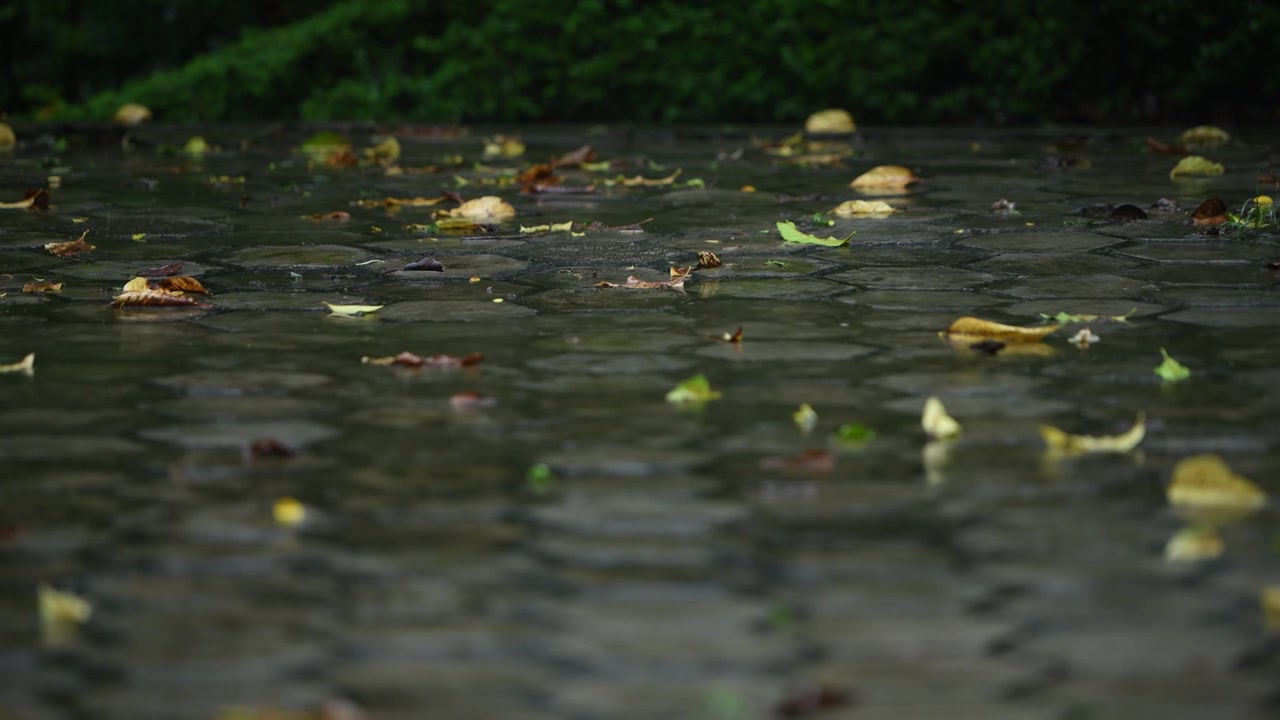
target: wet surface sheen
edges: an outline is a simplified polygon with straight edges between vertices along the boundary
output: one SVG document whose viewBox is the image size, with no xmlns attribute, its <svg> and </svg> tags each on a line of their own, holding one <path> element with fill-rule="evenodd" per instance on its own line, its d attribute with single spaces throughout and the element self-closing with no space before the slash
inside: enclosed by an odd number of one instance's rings
<svg viewBox="0 0 1280 720">
<path fill-rule="evenodd" d="M 751 146 L 746 132 L 586 134 L 567 130 L 526 135 L 529 159 L 547 158 L 591 141 L 604 159 L 643 156 L 666 169 L 625 168 L 655 178 L 680 167 L 707 187 L 603 188 L 593 196 L 522 195 L 503 187 L 520 216 L 489 236 L 424 234 L 431 209 L 359 209 L 358 197 L 478 194 L 479 135 L 448 141 L 403 140 L 405 168 L 466 154 L 461 170 L 385 178 L 379 170 L 311 168 L 289 151 L 303 136 L 273 136 L 250 149 L 193 161 L 115 149 L 66 151 L 57 164 L 72 167 L 50 213 L 0 212 L 0 364 L 36 352 L 35 376 L 0 375 L 0 719 L 209 719 L 227 705 L 310 707 L 337 696 L 358 702 L 373 718 L 765 718 L 787 693 L 826 684 L 851 689 L 859 702 L 821 716 L 875 719 L 1087 720 L 1265 718 L 1280 714 L 1280 651 L 1263 629 L 1258 592 L 1280 578 L 1274 507 L 1223 529 L 1226 553 L 1211 563 L 1167 565 L 1163 545 L 1182 525 L 1163 499 L 1173 463 L 1191 453 L 1215 452 L 1273 494 L 1280 492 L 1279 291 L 1263 265 L 1280 257 L 1277 235 L 1226 238 L 1198 233 L 1176 212 L 1123 226 L 1087 219 L 1078 210 L 1099 203 L 1149 205 L 1164 196 L 1189 209 L 1212 194 L 1235 206 L 1256 192 L 1253 172 L 1271 136 L 1215 150 L 1226 176 L 1171 182 L 1172 159 L 1140 153 L 1142 135 L 1098 134 L 1079 151 L 1093 166 L 1043 170 L 1050 133 L 867 132 L 844 169 L 783 167 Z M 963 314 L 1023 325 L 1060 312 L 1118 315 L 1134 309 L 1128 323 L 1093 323 L 1102 341 L 1082 351 L 1053 335 L 1049 353 L 985 355 L 948 348 L 935 334 Z M 787 246 L 772 229 L 777 220 L 803 221 L 854 196 L 849 179 L 880 162 L 911 165 L 928 181 L 886 200 L 905 212 L 875 220 L 842 220 L 819 234 L 856 235 L 846 248 Z M 109 309 L 110 299 L 135 272 L 179 260 L 211 290 L 214 309 Z M 1149 438 L 1138 452 L 1056 461 L 1044 456 L 1038 423 L 1094 435 L 1123 431 L 1140 409 L 1149 417 Z M 43 644 L 34 599 L 41 581 L 79 592 L 94 603 L 94 618 L 71 643 Z M 595 288 L 696 263 L 698 250 L 715 251 L 727 265 L 694 275 L 683 292 Z M 49 174 L 38 150 L 0 157 L 0 200 L 15 200 Z M 485 355 L 476 368 L 411 370 L 362 365 L 360 358 L 404 352 Z M 939 395 L 966 430 L 951 446 L 926 450 L 918 413 L 927 396 Z M 760 470 L 761 458 L 829 447 L 839 452 L 834 472 L 813 476 Z M 697 410 L 668 406 L 665 391 L 701 371 L 725 397 Z M 643 232 L 519 235 L 517 226 L 568 221 L 624 226 L 651 217 Z M 312 513 L 297 531 L 274 525 L 270 507 L 282 495 L 300 498 Z M 1152 372 L 1162 346 L 1194 371 L 1191 380 L 1166 387 Z M 87 230 L 97 250 L 70 260 L 51 257 L 41 247 Z M 249 461 L 246 445 L 272 436 L 299 451 L 292 460 Z M 826 439 L 849 421 L 875 428 L 875 441 L 844 449 Z M 385 305 L 375 318 L 331 318 L 321 303 Z M 818 410 L 818 430 L 802 436 L 790 417 L 802 401 Z M 493 397 L 493 406 L 459 412 L 448 400 L 460 391 Z M 544 493 L 527 486 L 525 471 L 546 462 L 557 478 Z M 36 278 L 67 283 L 61 295 L 23 295 L 21 285 Z M 445 273 L 396 272 L 424 255 L 444 263 Z M 208 127 L 209 141 L 238 148 L 236 131 Z M 315 222 L 305 215 L 349 210 L 347 223 Z M 158 128 L 154 137 L 181 146 L 186 131 Z M 1017 203 L 1018 216 L 987 211 L 1001 197 Z M 708 339 L 741 326 L 742 347 Z M 210 184 L 218 175 L 246 176 L 243 187 Z"/>
</svg>

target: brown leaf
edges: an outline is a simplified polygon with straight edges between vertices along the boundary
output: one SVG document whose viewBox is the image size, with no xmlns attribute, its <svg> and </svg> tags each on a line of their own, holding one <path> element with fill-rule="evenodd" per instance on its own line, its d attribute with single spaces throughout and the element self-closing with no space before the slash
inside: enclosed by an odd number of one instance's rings
<svg viewBox="0 0 1280 720">
<path fill-rule="evenodd" d="M 1275 174 L 1268 173 L 1258 177 L 1258 183 L 1263 184 L 1267 184 L 1280 187 L 1280 176 L 1276 176 Z"/>
<path fill-rule="evenodd" d="M 274 437 L 268 437 L 253 441 L 248 448 L 249 457 L 254 460 L 261 460 L 275 458 L 286 459 L 295 457 L 298 453 L 293 449 Z"/>
<path fill-rule="evenodd" d="M 466 356 L 454 356 L 443 354 L 436 354 L 424 357 L 405 350 L 396 356 L 386 357 L 374 357 L 366 356 L 362 357 L 362 364 L 380 365 L 384 366 L 397 365 L 408 367 L 468 367 L 480 363 L 483 359 L 483 354 L 478 352 L 472 353 Z"/>
<path fill-rule="evenodd" d="M 50 206 L 50 196 L 47 190 L 43 189 L 25 190 L 22 200 L 13 202 L 0 202 L 0 209 L 28 209 L 38 211 L 48 210 Z"/>
<path fill-rule="evenodd" d="M 25 283 L 22 289 L 23 293 L 31 293 L 36 294 L 48 292 L 60 292 L 63 287 L 64 283 L 56 283 L 41 281 Z"/>
<path fill-rule="evenodd" d="M 1178 144 L 1177 145 L 1164 143 L 1149 135 L 1146 139 L 1146 146 L 1149 151 L 1155 153 L 1180 156 L 1189 154 L 1189 150 L 1184 145 Z"/>
<path fill-rule="evenodd" d="M 1227 221 L 1225 202 L 1220 198 L 1214 197 L 1206 200 L 1199 205 L 1192 216 L 1193 223 L 1198 226 L 1216 226 Z"/>
<path fill-rule="evenodd" d="M 551 167 L 577 167 L 586 162 L 592 162 L 596 160 L 597 155 L 594 149 L 589 145 L 583 145 L 583 146 L 571 152 L 567 153 L 552 161 Z"/>
<path fill-rule="evenodd" d="M 780 718 L 800 718 L 835 708 L 847 706 L 856 700 L 850 690 L 825 684 L 814 688 L 807 688 L 790 693 L 774 706 L 774 715 Z"/>
<path fill-rule="evenodd" d="M 517 182 L 521 187 L 523 191 L 528 192 L 534 185 L 553 185 L 557 184 L 561 181 L 560 177 L 555 175 L 553 166 L 549 164 L 535 164 L 522 173 L 517 178 Z"/>
<path fill-rule="evenodd" d="M 590 185 L 586 186 L 538 183 L 521 190 L 524 192 L 538 194 L 554 194 L 563 195 L 594 194 L 597 190 L 596 186 Z"/>
<path fill-rule="evenodd" d="M 465 391 L 454 394 L 450 399 L 450 406 L 456 410 L 466 410 L 487 408 L 496 405 L 496 399 L 476 392 Z"/>
<path fill-rule="evenodd" d="M 333 211 L 328 213 L 316 213 L 309 216 L 304 216 L 316 221 L 345 222 L 351 220 L 351 215 L 345 211 Z"/>
<path fill-rule="evenodd" d="M 359 157 L 349 148 L 327 154 L 324 159 L 326 165 L 330 167 L 353 167 L 359 164 Z"/>
<path fill-rule="evenodd" d="M 181 272 L 184 266 L 183 262 L 177 262 L 161 266 L 145 269 L 136 273 L 140 276 L 147 277 L 163 277 L 175 275 Z"/>
<path fill-rule="evenodd" d="M 204 286 L 195 278 L 188 276 L 174 276 L 161 279 L 156 285 L 159 289 L 175 292 L 206 294 L 209 293 Z"/>
<path fill-rule="evenodd" d="M 115 297 L 111 306 L 117 308 L 127 306 L 146 306 L 150 307 L 169 306 L 182 306 L 189 307 L 210 308 L 214 306 L 189 296 L 162 290 L 147 290 L 145 291 L 127 291 Z"/>
<path fill-rule="evenodd" d="M 88 230 L 85 230 L 80 237 L 73 241 L 57 243 L 49 243 L 44 246 L 47 251 L 59 257 L 69 257 L 92 250 L 97 246 L 88 244 L 85 240 Z"/>
<path fill-rule="evenodd" d="M 975 342 L 980 339 L 987 338 L 1007 343 L 1038 342 L 1059 328 L 1057 324 L 1034 327 L 1023 327 L 1011 326 L 971 317 L 962 317 L 953 323 L 944 335 L 971 337 L 975 338 Z"/>
<path fill-rule="evenodd" d="M 808 449 L 797 454 L 786 456 L 772 456 L 761 459 L 759 465 L 760 469 L 768 471 L 791 472 L 799 472 L 819 474 L 825 474 L 833 471 L 836 463 L 836 455 L 829 451 L 821 449 Z"/>
<path fill-rule="evenodd" d="M 699 261 L 695 269 L 711 269 L 723 266 L 723 263 L 715 254 L 709 251 L 699 251 Z"/>
<path fill-rule="evenodd" d="M 645 281 L 633 276 L 629 276 L 624 284 L 618 284 L 605 281 L 597 283 L 595 287 L 602 288 L 650 289 L 670 289 L 683 292 L 683 284 L 689 275 L 685 274 L 673 278 L 667 281 Z"/>
<path fill-rule="evenodd" d="M 1125 223 L 1147 219 L 1148 215 L 1143 209 L 1131 204 L 1124 204 L 1116 208 L 1111 214 L 1109 218 L 1110 222 Z"/>
<path fill-rule="evenodd" d="M 739 326 L 734 333 L 725 333 L 718 335 L 713 335 L 707 336 L 711 339 L 731 343 L 741 343 L 743 340 L 743 327 Z"/>
</svg>

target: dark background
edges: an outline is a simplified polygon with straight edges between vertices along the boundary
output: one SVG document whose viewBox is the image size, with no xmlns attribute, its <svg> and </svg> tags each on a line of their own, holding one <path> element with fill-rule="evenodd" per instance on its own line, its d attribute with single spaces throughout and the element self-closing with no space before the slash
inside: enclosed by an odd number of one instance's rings
<svg viewBox="0 0 1280 720">
<path fill-rule="evenodd" d="M 824 106 L 848 107 L 860 122 L 904 124 L 1171 123 L 1268 123 L 1280 119 L 1280 74 L 1274 61 L 1280 30 L 1280 2 L 1266 0 L 1207 3 L 1183 0 L 1071 2 L 917 0 L 909 3 L 770 0 L 723 2 L 596 0 L 282 0 L 265 4 L 257 0 L 22 0 L 0 3 L 0 110 L 11 116 L 50 119 L 108 119 L 122 101 L 140 101 L 168 122 L 276 119 L 471 122 L 499 121 L 793 122 Z"/>
</svg>

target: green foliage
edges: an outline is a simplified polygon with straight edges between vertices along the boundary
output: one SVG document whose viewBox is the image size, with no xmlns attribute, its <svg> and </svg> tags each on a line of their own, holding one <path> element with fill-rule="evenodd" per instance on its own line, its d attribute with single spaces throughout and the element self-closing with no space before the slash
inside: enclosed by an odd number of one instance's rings
<svg viewBox="0 0 1280 720">
<path fill-rule="evenodd" d="M 862 123 L 1210 120 L 1220 116 L 1254 120 L 1271 111 L 1257 101 L 1280 94 L 1280 74 L 1265 72 L 1269 38 L 1280 36 L 1280 6 L 1267 0 L 1242 0 L 1226 12 L 1208 12 L 1189 0 L 1048 5 L 1030 0 L 991 0 L 959 6 L 949 0 L 922 0 L 901 6 L 863 0 L 759 0 L 750 3 L 617 0 L 496 0 L 285 2 L 272 12 L 246 0 L 191 4 L 157 0 L 49 0 L 0 3 L 0 42 L 10 62 L 8 79 L 0 78 L 0 105 L 15 111 L 70 100 L 61 117 L 106 118 L 122 100 L 148 104 L 162 120 L 232 120 L 282 117 L 435 121 L 628 120 L 640 122 L 798 121 L 817 108 L 843 105 Z M 128 68 L 137 75 L 117 87 L 116 69 Z M 238 26 L 258 27 L 234 37 Z"/>
</svg>

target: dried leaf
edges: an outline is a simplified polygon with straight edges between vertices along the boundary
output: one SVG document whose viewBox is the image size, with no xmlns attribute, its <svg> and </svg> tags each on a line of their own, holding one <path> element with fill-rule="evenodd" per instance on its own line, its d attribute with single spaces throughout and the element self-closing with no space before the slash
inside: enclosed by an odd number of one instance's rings
<svg viewBox="0 0 1280 720">
<path fill-rule="evenodd" d="M 677 276 L 667 281 L 645 281 L 633 276 L 629 276 L 624 284 L 620 284 L 604 281 L 597 283 L 594 287 L 601 288 L 648 289 L 669 289 L 683 292 L 683 285 L 689 274 Z"/>
<path fill-rule="evenodd" d="M 960 423 L 947 414 L 945 407 L 938 397 L 934 396 L 926 400 L 922 413 L 921 424 L 924 431 L 931 439 L 944 440 L 957 437 L 963 432 Z"/>
<path fill-rule="evenodd" d="M 8 150 L 14 147 L 16 143 L 16 136 L 11 126 L 6 123 L 0 122 L 0 150 Z"/>
<path fill-rule="evenodd" d="M 7 364 L 0 364 L 0 374 L 18 372 L 30 375 L 34 372 L 34 363 L 35 353 L 29 353 L 18 362 Z"/>
<path fill-rule="evenodd" d="M 173 276 L 171 277 L 166 277 L 158 281 L 157 285 L 159 289 L 167 290 L 173 292 L 208 294 L 207 290 L 196 278 L 188 276 Z"/>
<path fill-rule="evenodd" d="M 811 715 L 846 706 L 852 703 L 854 699 L 853 694 L 846 689 L 825 684 L 814 688 L 808 688 L 791 692 L 774 706 L 773 712 L 776 717 L 786 719 L 803 718 Z"/>
<path fill-rule="evenodd" d="M 583 146 L 552 161 L 552 167 L 579 167 L 584 163 L 588 163 L 596 160 L 596 151 L 589 145 L 583 145 Z"/>
<path fill-rule="evenodd" d="M 337 305 L 326 302 L 323 302 L 334 315 L 352 317 L 373 313 L 382 308 L 384 305 Z"/>
<path fill-rule="evenodd" d="M 442 272 L 446 269 L 443 264 L 431 257 L 425 257 L 405 265 L 400 269 L 403 271 L 419 271 Z"/>
<path fill-rule="evenodd" d="M 22 289 L 23 293 L 29 293 L 38 294 L 48 292 L 60 292 L 65 283 L 55 283 L 43 281 L 25 283 Z"/>
<path fill-rule="evenodd" d="M 345 211 L 333 211 L 326 213 L 316 213 L 303 217 L 316 221 L 339 222 L 346 222 L 351 220 L 351 214 Z"/>
<path fill-rule="evenodd" d="M 447 212 L 449 217 L 480 222 L 497 222 L 512 219 L 516 214 L 514 207 L 501 198 L 494 196 L 484 196 L 463 203 L 462 205 Z"/>
<path fill-rule="evenodd" d="M 1170 177 L 1175 178 L 1182 176 L 1210 176 L 1223 174 L 1225 170 L 1222 164 L 1213 162 L 1201 156 L 1193 156 L 1183 157 L 1170 172 Z"/>
<path fill-rule="evenodd" d="M 644 186 L 663 186 L 673 184 L 682 172 L 682 169 L 677 169 L 670 175 L 662 178 L 648 179 L 639 175 L 629 178 L 620 175 L 612 180 L 606 179 L 599 181 L 604 185 L 608 187 L 619 185 L 627 187 Z"/>
<path fill-rule="evenodd" d="M 814 409 L 808 404 L 804 403 L 793 413 L 792 418 L 799 429 L 806 434 L 810 433 L 816 426 L 818 419 L 818 415 Z"/>
<path fill-rule="evenodd" d="M 882 201 L 849 200 L 842 203 L 830 211 L 835 215 L 843 217 L 885 217 L 894 213 L 896 209 Z"/>
<path fill-rule="evenodd" d="M 943 335 L 962 336 L 968 338 L 988 338 L 1007 343 L 1029 343 L 1042 341 L 1044 337 L 1057 330 L 1060 326 L 1056 324 L 1036 327 L 1019 327 L 1001 324 L 972 317 L 964 317 L 955 321 Z"/>
<path fill-rule="evenodd" d="M 575 224 L 571 221 L 566 222 L 547 224 L 527 227 L 521 225 L 518 231 L 522 234 L 527 234 L 551 232 L 572 232 Z"/>
<path fill-rule="evenodd" d="M 698 255 L 699 261 L 694 270 L 707 269 L 712 269 L 720 267 L 724 264 L 717 255 L 709 251 L 700 251 Z"/>
<path fill-rule="evenodd" d="M 483 153 L 485 158 L 515 158 L 524 154 L 526 147 L 518 136 L 496 135 L 491 138 L 486 138 Z"/>
<path fill-rule="evenodd" d="M 497 399 L 475 392 L 469 391 L 465 391 L 454 394 L 450 399 L 450 406 L 456 410 L 470 410 L 488 408 L 497 405 Z"/>
<path fill-rule="evenodd" d="M 1218 127 L 1205 125 L 1193 127 L 1183 132 L 1180 138 L 1181 143 L 1200 145 L 1211 145 L 1229 142 L 1230 136 L 1227 132 Z"/>
<path fill-rule="evenodd" d="M 1163 347 L 1160 351 L 1163 357 L 1163 361 L 1159 365 L 1154 368 L 1154 372 L 1166 382 L 1174 382 L 1183 380 L 1187 378 L 1191 375 L 1191 371 L 1186 367 L 1170 356 Z"/>
<path fill-rule="evenodd" d="M 1192 216 L 1193 224 L 1200 226 L 1216 226 L 1228 221 L 1226 204 L 1222 199 L 1217 197 L 1207 199 L 1198 206 Z"/>
<path fill-rule="evenodd" d="M 1081 329 L 1067 341 L 1082 349 L 1088 348 L 1090 344 L 1099 342 L 1101 338 L 1095 334 L 1087 327 Z"/>
<path fill-rule="evenodd" d="M 883 189 L 901 189 L 921 180 L 911 170 L 903 166 L 891 165 L 883 165 L 875 167 L 859 176 L 852 181 L 850 186 L 854 188 Z"/>
<path fill-rule="evenodd" d="M 276 458 L 281 459 L 294 458 L 297 454 L 295 450 L 274 437 L 268 437 L 253 441 L 248 448 L 248 454 L 251 460 L 263 460 Z"/>
<path fill-rule="evenodd" d="M 1137 206 L 1130 204 L 1119 205 L 1109 216 L 1109 221 L 1119 223 L 1125 223 L 1148 219 L 1147 213 Z"/>
<path fill-rule="evenodd" d="M 777 228 L 784 240 L 798 243 L 819 245 L 829 247 L 841 246 L 848 243 L 853 234 L 843 239 L 838 239 L 833 237 L 819 238 L 814 235 L 802 232 L 796 228 L 794 222 L 789 221 L 781 222 L 776 223 Z"/>
<path fill-rule="evenodd" d="M 368 161 L 373 163 L 387 165 L 395 162 L 401 155 L 401 146 L 397 138 L 393 136 L 389 136 L 374 146 L 364 150 L 365 156 Z"/>
<path fill-rule="evenodd" d="M 1164 143 L 1150 136 L 1146 137 L 1146 145 L 1148 150 L 1154 153 L 1173 155 L 1185 155 L 1189 154 L 1189 150 L 1183 145 L 1173 145 Z"/>
<path fill-rule="evenodd" d="M 841 109 L 827 109 L 811 114 L 807 119 L 805 125 L 805 132 L 812 134 L 847 134 L 855 131 L 856 127 L 853 117 L 848 111 Z"/>
<path fill-rule="evenodd" d="M 1215 526 L 1192 525 L 1181 529 L 1168 540 L 1164 549 L 1164 557 L 1167 563 L 1191 563 L 1211 560 L 1220 556 L 1225 549 L 1224 539 Z"/>
<path fill-rule="evenodd" d="M 93 611 L 92 605 L 84 599 L 70 592 L 61 591 L 42 583 L 38 588 L 38 611 L 42 625 L 76 626 L 84 624 L 91 618 Z"/>
<path fill-rule="evenodd" d="M 1213 454 L 1203 454 L 1181 460 L 1174 468 L 1172 481 L 1167 490 L 1167 497 L 1170 504 L 1194 509 L 1230 511 L 1253 511 L 1265 505 L 1267 500 L 1265 492 L 1251 481 L 1233 472 L 1220 456 Z"/>
<path fill-rule="evenodd" d="M 436 354 L 423 357 L 405 350 L 396 356 L 382 357 L 363 356 L 361 360 L 362 364 L 366 364 L 383 366 L 396 365 L 408 367 L 468 367 L 480 363 L 483 359 L 483 354 L 478 352 L 472 353 L 466 356 L 454 356 L 442 354 Z"/>
<path fill-rule="evenodd" d="M 112 307 L 118 308 L 126 306 L 171 307 L 187 307 L 210 308 L 214 306 L 198 300 L 190 296 L 158 289 L 153 290 L 149 289 L 141 291 L 126 291 L 114 298 Z"/>
<path fill-rule="evenodd" d="M 114 116 L 114 120 L 116 124 L 124 126 L 136 126 L 152 118 L 152 113 L 150 109 L 138 103 L 130 102 L 122 105 L 118 108 Z"/>
<path fill-rule="evenodd" d="M 300 525 L 306 520 L 307 512 L 305 505 L 293 497 L 281 497 L 274 502 L 272 510 L 273 518 L 277 524 L 287 527 L 296 527 Z"/>
<path fill-rule="evenodd" d="M 1119 435 L 1099 437 L 1069 434 L 1058 428 L 1046 425 L 1040 426 L 1040 434 L 1050 450 L 1061 454 L 1074 455 L 1095 452 L 1129 452 L 1145 438 L 1145 413 L 1139 412 L 1135 423 L 1131 429 Z"/>
<path fill-rule="evenodd" d="M 743 327 L 739 326 L 734 333 L 730 333 L 726 332 L 718 335 L 713 335 L 707 336 L 711 339 L 731 343 L 741 343 L 743 339 Z"/>
<path fill-rule="evenodd" d="M 703 374 L 697 374 L 681 382 L 665 395 L 666 402 L 677 404 L 699 404 L 720 398 L 722 393 L 712 390 L 708 378 Z"/>
<path fill-rule="evenodd" d="M 122 291 L 126 293 L 133 292 L 144 292 L 151 289 L 149 279 L 142 277 L 135 277 L 129 281 L 123 286 Z"/>
<path fill-rule="evenodd" d="M 797 454 L 786 456 L 774 456 L 762 458 L 759 463 L 760 470 L 780 472 L 799 472 L 819 474 L 831 473 L 835 468 L 836 455 L 830 451 L 819 449 L 808 449 Z"/>
<path fill-rule="evenodd" d="M 50 205 L 51 197 L 48 191 L 44 189 L 37 189 L 24 191 L 23 200 L 12 202 L 0 202 L 0 209 L 28 209 L 41 211 L 49 209 Z"/>
<path fill-rule="evenodd" d="M 49 243 L 44 246 L 47 251 L 59 257 L 69 257 L 92 250 L 97 246 L 88 244 L 85 240 L 88 230 L 82 233 L 80 237 L 73 241 L 57 243 Z"/>
<path fill-rule="evenodd" d="M 383 207 L 389 210 L 393 210 L 405 207 L 423 207 L 432 206 L 454 198 L 449 194 L 442 195 L 430 198 L 419 197 L 405 198 L 388 197 L 380 199 L 365 199 L 354 201 L 353 204 L 365 208 Z"/>
</svg>

